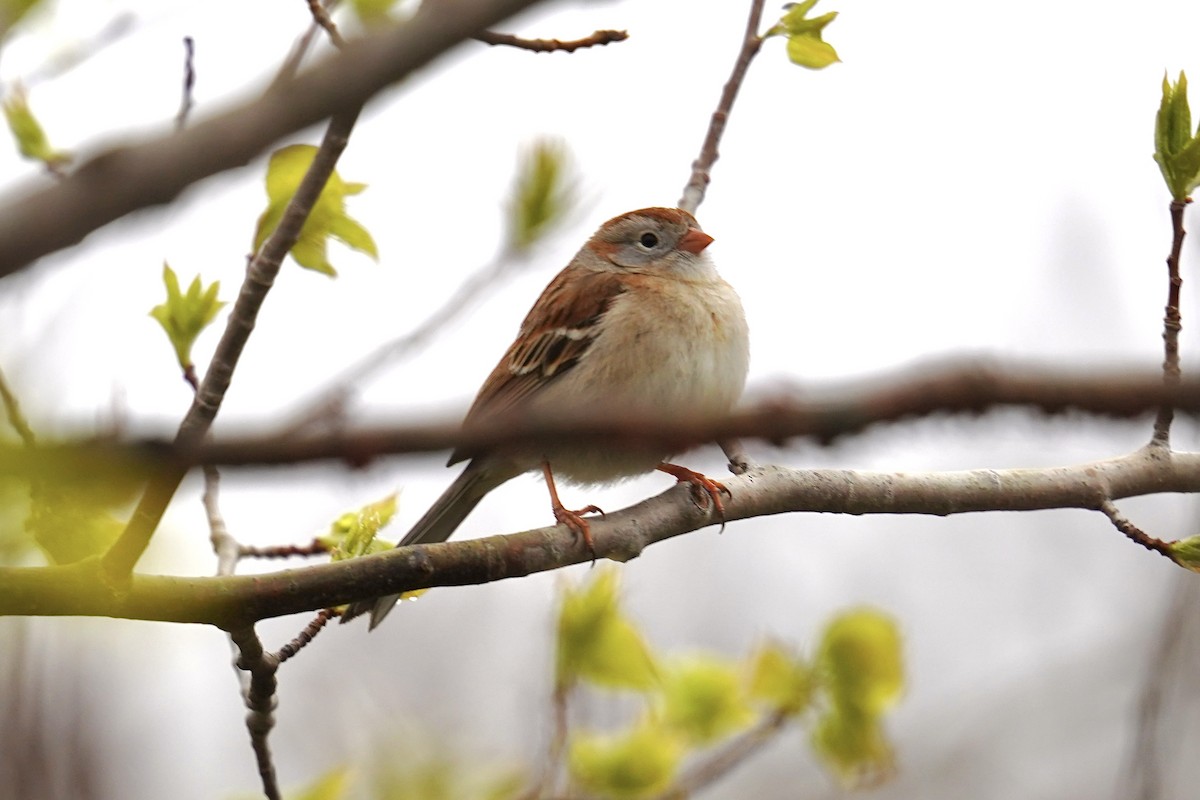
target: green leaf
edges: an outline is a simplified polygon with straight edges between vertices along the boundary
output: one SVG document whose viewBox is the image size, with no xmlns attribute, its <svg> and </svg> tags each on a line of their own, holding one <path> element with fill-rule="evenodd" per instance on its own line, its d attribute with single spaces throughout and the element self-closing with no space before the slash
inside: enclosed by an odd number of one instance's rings
<svg viewBox="0 0 1200 800">
<path fill-rule="evenodd" d="M 330 551 L 333 562 L 385 551 L 394 547 L 394 543 L 378 539 L 376 534 L 390 523 L 397 509 L 397 493 L 393 493 L 380 500 L 366 505 L 359 509 L 343 514 L 332 523 L 330 533 L 317 539 Z"/>
<path fill-rule="evenodd" d="M 779 22 L 767 31 L 764 38 L 781 35 L 787 37 L 787 50 L 789 58 L 792 62 L 809 69 L 821 69 L 840 61 L 835 49 L 823 40 L 823 31 L 837 16 L 839 12 L 831 12 L 810 19 L 806 16 L 816 4 L 816 0 L 805 0 L 805 2 L 790 4 L 786 12 Z"/>
<path fill-rule="evenodd" d="M 600 569 L 592 581 L 579 589 L 566 589 L 557 622 L 556 654 L 556 686 L 567 687 L 582 678 L 604 687 L 643 689 L 652 688 L 657 682 L 657 671 L 651 652 L 637 628 L 620 611 L 617 596 L 617 579 L 615 569 Z"/>
<path fill-rule="evenodd" d="M 0 37 L 2 37 L 25 16 L 36 7 L 43 4 L 42 0 L 0 0 Z"/>
<path fill-rule="evenodd" d="M 1173 85 L 1164 74 L 1162 88 L 1162 99 L 1156 116 L 1154 157 L 1166 182 L 1173 199 L 1179 201 L 1185 200 L 1200 183 L 1200 131 L 1192 133 L 1190 108 L 1188 103 L 1186 75 L 1181 71 L 1177 82 Z"/>
<path fill-rule="evenodd" d="M 843 710 L 849 709 L 867 718 L 873 719 L 895 704 L 904 687 L 901 639 L 895 622 L 885 614 L 871 609 L 861 609 L 840 614 L 827 626 L 818 649 L 817 665 L 823 680 L 822 684 L 836 707 Z"/>
<path fill-rule="evenodd" d="M 1193 571 L 1200 572 L 1200 536 L 1194 536 L 1171 543 L 1170 547 L 1172 558 L 1177 564 Z"/>
<path fill-rule="evenodd" d="M 521 156 L 513 189 L 508 205 L 508 246 L 511 251 L 520 252 L 528 249 L 564 219 L 577 203 L 576 190 L 567 149 L 561 142 L 543 140 L 537 142 Z"/>
<path fill-rule="evenodd" d="M 830 766 L 847 785 L 854 787 L 875 786 L 894 773 L 894 754 L 877 719 L 861 715 L 849 709 L 835 709 L 824 714 L 817 722 L 812 731 L 811 738 L 813 748 L 826 764 Z"/>
<path fill-rule="evenodd" d="M 369 232 L 359 223 L 346 214 L 345 198 L 362 192 L 367 185 L 343 181 L 335 171 L 331 175 L 308 216 L 290 253 L 299 266 L 336 277 L 336 271 L 328 259 L 327 250 L 329 238 L 337 239 L 349 247 L 378 260 L 377 246 Z M 254 250 L 258 250 L 280 223 L 287 207 L 312 163 L 318 148 L 308 145 L 292 145 L 273 152 L 269 161 L 265 184 L 269 203 L 257 222 L 254 239 Z"/>
<path fill-rule="evenodd" d="M 161 325 L 174 349 L 180 367 L 186 371 L 192 367 L 191 350 L 197 338 L 212 321 L 225 303 L 217 299 L 220 284 L 217 280 L 205 288 L 197 275 L 190 284 L 186 293 L 181 292 L 178 278 L 168 264 L 164 262 L 163 279 L 167 295 L 166 301 L 152 309 L 149 313 Z"/>
<path fill-rule="evenodd" d="M 72 157 L 69 152 L 57 150 L 50 145 L 47 135 L 29 106 L 25 94 L 19 87 L 11 91 L 2 104 L 7 124 L 15 140 L 20 154 L 27 159 L 41 162 L 49 169 L 57 171 L 70 162 Z"/>
<path fill-rule="evenodd" d="M 612 735 L 576 735 L 569 744 L 568 767 L 574 780 L 589 794 L 605 798 L 639 798 L 656 795 L 668 787 L 673 779 L 685 749 L 678 739 L 667 731 L 643 721 L 629 732 Z"/>
<path fill-rule="evenodd" d="M 51 478 L 38 483 L 31 492 L 29 514 L 25 526 L 37 544 L 54 564 L 74 563 L 107 551 L 123 530 L 126 523 L 117 517 L 115 512 L 124 507 L 134 498 L 142 482 L 117 470 L 104 476 L 83 480 L 76 477 Z"/>
<path fill-rule="evenodd" d="M 398 4 L 399 0 L 351 0 L 350 6 L 356 15 L 366 25 L 377 25 L 392 20 L 392 11 Z"/>
<path fill-rule="evenodd" d="M 751 697 L 767 702 L 774 711 L 792 715 L 804 711 L 811 703 L 814 686 L 811 670 L 800 658 L 788 652 L 779 643 L 768 643 L 759 649 L 753 660 L 750 684 Z"/>
<path fill-rule="evenodd" d="M 664 673 L 662 683 L 662 703 L 661 714 L 663 724 L 679 733 L 689 742 L 704 745 L 711 744 L 750 725 L 756 716 L 748 704 L 742 678 L 736 665 L 710 657 L 693 657 L 673 663 Z"/>
</svg>

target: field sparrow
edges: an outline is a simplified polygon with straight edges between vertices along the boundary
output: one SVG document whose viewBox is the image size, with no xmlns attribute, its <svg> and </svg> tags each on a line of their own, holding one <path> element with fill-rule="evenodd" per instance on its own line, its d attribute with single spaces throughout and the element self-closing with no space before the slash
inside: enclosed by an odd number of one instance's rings
<svg viewBox="0 0 1200 800">
<path fill-rule="evenodd" d="M 669 414 L 679 411 L 713 415 L 727 412 L 740 397 L 749 365 L 748 330 L 738 295 L 718 274 L 705 249 L 713 240 L 688 213 L 679 209 L 649 208 L 624 214 L 606 222 L 544 290 L 524 320 L 516 338 L 482 386 L 463 424 L 468 427 L 514 411 L 538 413 L 609 414 L 616 410 L 634 415 Z M 582 484 L 607 483 L 659 469 L 704 490 L 720 513 L 722 485 L 690 470 L 663 461 L 667 453 L 633 449 L 609 449 L 563 445 L 546 450 L 475 453 L 466 468 L 397 546 L 445 541 L 487 493 L 518 475 L 541 468 L 547 482 L 555 518 L 575 530 L 589 547 L 593 546 L 585 513 L 598 510 L 595 506 L 569 512 L 558 499 L 554 477 Z M 342 621 L 371 610 L 373 630 L 399 599 L 393 595 L 351 605 Z M 457 450 L 450 456 L 449 466 L 469 457 Z"/>
</svg>

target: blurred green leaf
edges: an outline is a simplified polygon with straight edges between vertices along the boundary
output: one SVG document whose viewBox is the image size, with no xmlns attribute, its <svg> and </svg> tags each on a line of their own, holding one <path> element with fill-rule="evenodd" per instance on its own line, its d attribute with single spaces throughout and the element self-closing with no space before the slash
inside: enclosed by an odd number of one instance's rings
<svg viewBox="0 0 1200 800">
<path fill-rule="evenodd" d="M 564 219 L 577 203 L 576 189 L 567 147 L 559 141 L 542 140 L 537 142 L 520 158 L 514 187 L 508 205 L 508 245 L 510 250 L 520 252 L 528 249 Z"/>
<path fill-rule="evenodd" d="M 19 87 L 10 91 L 2 103 L 7 124 L 17 145 L 19 153 L 27 159 L 41 162 L 49 169 L 57 171 L 70 162 L 72 157 L 70 153 L 52 147 L 42 126 L 33 113 L 28 103 L 25 93 Z"/>
<path fill-rule="evenodd" d="M 894 773 L 894 754 L 878 721 L 849 709 L 835 709 L 827 712 L 818 720 L 811 734 L 812 746 L 822 760 L 830 766 L 847 785 L 861 787 L 878 784 Z"/>
<path fill-rule="evenodd" d="M 36 543 L 54 564 L 72 563 L 106 552 L 126 526 L 115 514 L 133 500 L 141 482 L 133 477 L 115 471 L 108 475 L 89 480 L 66 478 L 40 481 L 32 492 L 26 527 Z"/>
<path fill-rule="evenodd" d="M 293 258 L 300 266 L 335 277 L 336 271 L 328 259 L 327 251 L 329 238 L 337 239 L 349 247 L 378 260 L 377 247 L 369 232 L 359 223 L 346 215 L 345 198 L 360 193 L 366 188 L 366 184 L 344 182 L 335 170 L 331 175 L 303 226 L 296 243 L 290 251 Z M 254 247 L 256 252 L 278 226 L 288 205 L 306 174 L 317 151 L 316 147 L 305 145 L 293 145 L 276 150 L 270 158 L 265 182 L 269 203 L 256 224 Z"/>
<path fill-rule="evenodd" d="M 697 656 L 673 662 L 663 673 L 662 686 L 662 723 L 683 735 L 689 742 L 705 745 L 713 743 L 748 726 L 754 721 L 755 715 L 748 703 L 743 681 L 737 665 L 708 656 Z"/>
<path fill-rule="evenodd" d="M 32 10 L 43 4 L 43 0 L 0 0 L 0 37 L 2 37 Z"/>
<path fill-rule="evenodd" d="M 1177 201 L 1184 201 L 1200 183 L 1200 130 L 1193 134 L 1188 100 L 1186 76 L 1181 70 L 1178 81 L 1173 85 L 1164 74 L 1160 107 L 1156 116 L 1154 158 L 1159 167 L 1173 199 Z"/>
<path fill-rule="evenodd" d="M 779 643 L 768 643 L 759 649 L 753 658 L 750 685 L 750 695 L 769 704 L 773 710 L 788 714 L 797 714 L 810 706 L 813 692 L 813 679 L 810 668 L 798 657 L 788 652 Z"/>
<path fill-rule="evenodd" d="M 306 788 L 295 794 L 288 796 L 293 800 L 343 800 L 346 796 L 350 781 L 350 774 L 347 767 L 336 767 L 323 775 Z"/>
<path fill-rule="evenodd" d="M 217 280 L 207 287 L 203 286 L 198 275 L 193 279 L 186 293 L 181 292 L 178 278 L 168 264 L 164 262 L 163 279 L 167 294 L 166 301 L 152 309 L 149 313 L 163 327 L 174 350 L 180 367 L 186 371 L 192 366 L 191 350 L 197 338 L 214 319 L 225 303 L 217 299 L 220 285 Z"/>
<path fill-rule="evenodd" d="M 377 534 L 390 523 L 397 509 L 397 494 L 393 493 L 378 501 L 367 504 L 357 510 L 345 513 L 332 523 L 329 534 L 316 538 L 330 551 L 333 562 L 385 551 L 394 547 L 394 543 L 377 539 Z"/>
<path fill-rule="evenodd" d="M 806 14 L 816 5 L 816 0 L 805 0 L 805 2 L 789 4 L 785 13 L 778 23 L 768 30 L 764 38 L 781 35 L 787 37 L 787 52 L 791 61 L 801 66 L 812 69 L 821 69 L 840 61 L 835 49 L 823 40 L 823 31 L 837 16 L 837 12 L 831 12 L 809 19 Z"/>
<path fill-rule="evenodd" d="M 904 688 L 904 675 L 901 640 L 897 626 L 889 616 L 870 608 L 841 613 L 827 626 L 818 649 L 817 665 L 831 700 L 839 709 L 853 709 L 865 717 L 874 718 L 895 704 Z"/>
<path fill-rule="evenodd" d="M 392 13 L 395 7 L 400 4 L 400 0 L 351 0 L 350 6 L 355 14 L 364 24 L 375 25 L 392 21 Z"/>
<path fill-rule="evenodd" d="M 630 731 L 617 734 L 577 734 L 569 744 L 568 767 L 573 778 L 587 793 L 604 798 L 640 798 L 658 794 L 669 786 L 675 775 L 685 750 L 681 742 L 668 731 L 644 721 Z"/>
<path fill-rule="evenodd" d="M 556 681 L 560 687 L 573 685 L 580 678 L 604 687 L 643 689 L 653 687 L 657 681 L 657 672 L 651 652 L 637 628 L 621 612 L 618 604 L 616 570 L 598 568 L 596 577 L 579 589 L 567 589 L 564 594 L 557 624 Z"/>
</svg>

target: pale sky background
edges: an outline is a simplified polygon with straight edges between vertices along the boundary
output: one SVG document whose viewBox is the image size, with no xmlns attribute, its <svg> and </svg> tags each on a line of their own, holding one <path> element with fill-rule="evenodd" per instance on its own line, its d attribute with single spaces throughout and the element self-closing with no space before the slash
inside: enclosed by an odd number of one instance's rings
<svg viewBox="0 0 1200 800">
<path fill-rule="evenodd" d="M 1170 231 L 1166 192 L 1150 152 L 1163 71 L 1200 73 L 1200 3 L 1049 1 L 1036 6 L 824 0 L 817 10 L 842 12 L 825 33 L 845 62 L 815 74 L 787 63 L 782 40 L 767 41 L 741 92 L 699 220 L 716 239 L 710 253 L 744 298 L 753 336 L 750 394 L 885 374 L 944 356 L 983 355 L 1070 365 L 1157 366 Z M 1063 512 L 894 519 L 799 515 L 743 522 L 662 543 L 621 569 L 630 607 L 659 647 L 742 655 L 766 634 L 805 644 L 836 609 L 870 603 L 896 615 L 905 634 L 911 685 L 889 725 L 901 773 L 871 798 L 1118 798 L 1136 700 L 1176 570 L 1126 541 L 1098 514 Z M 517 151 L 540 135 L 569 142 L 587 203 L 520 277 L 497 287 L 428 349 L 364 387 L 358 415 L 377 421 L 462 413 L 539 290 L 604 219 L 639 206 L 675 204 L 740 41 L 747 2 L 552 3 L 504 28 L 524 35 L 572 39 L 598 28 L 628 28 L 630 41 L 574 54 L 540 55 L 471 43 L 370 105 L 338 167 L 343 178 L 371 184 L 349 209 L 378 239 L 381 263 L 335 250 L 338 281 L 285 265 L 239 367 L 216 432 L 275 424 L 359 355 L 414 326 L 495 252 Z M 395 750 L 447 747 L 474 761 L 501 763 L 539 753 L 548 716 L 550 622 L 558 574 L 431 594 L 368 637 L 363 626 L 333 630 L 283 671 L 274 749 L 285 786 L 295 786 L 391 735 Z M 190 400 L 166 341 L 146 312 L 161 299 L 160 264 L 220 282 L 232 300 L 264 197 L 262 161 L 201 183 L 172 206 L 132 216 L 0 284 L 0 363 L 40 431 L 91 429 L 118 418 L 137 429 L 170 433 Z M 77 724 L 105 724 L 112 797 L 220 798 L 258 788 L 225 640 L 216 630 L 102 620 L 4 621 L 0 632 L 27 626 L 39 657 L 102 692 L 79 702 Z M 196 120 L 260 89 L 308 21 L 304 2 L 62 2 L 52 21 L 3 48 L 0 77 L 6 87 L 128 8 L 137 15 L 133 33 L 66 76 L 30 87 L 31 102 L 56 144 L 86 155 L 130 132 L 165 132 L 178 106 L 184 34 L 196 38 Z M 1076 418 L 1047 422 L 1008 411 L 979 420 L 937 418 L 878 430 L 825 450 L 803 441 L 783 451 L 751 446 L 759 460 L 802 466 L 916 470 L 1068 464 L 1126 453 L 1149 438 L 1150 421 L 1115 426 Z M 380 462 L 365 472 L 302 470 L 227 474 L 221 501 L 236 537 L 259 545 L 306 541 L 342 512 L 401 488 L 398 537 L 454 477 L 438 457 Z M 703 797 L 817 798 L 838 793 L 794 732 Z M 195 479 L 179 495 L 141 569 L 187 575 L 214 571 Z M 464 537 L 519 530 L 549 522 L 542 483 L 526 477 L 491 495 L 460 529 Z M 1196 531 L 1193 501 L 1165 496 L 1119 504 L 1142 527 L 1167 539 Z M 615 510 L 668 487 L 662 475 L 569 496 Z M 0 191 L 8 194 L 50 180 L 0 147 Z M 1196 310 L 1194 237 L 1185 250 L 1183 356 L 1192 359 Z M 274 649 L 306 622 L 299 616 L 261 626 Z M 683 460 L 716 475 L 723 461 L 712 447 Z M 1194 752 L 1200 736 L 1195 714 L 1177 752 Z M 214 329 L 194 353 L 203 365 L 218 335 Z M 1173 773 L 1166 796 L 1198 775 Z M 1181 425 L 1176 443 L 1193 447 L 1193 428 Z M 317 129 L 279 143 L 317 142 Z"/>
</svg>

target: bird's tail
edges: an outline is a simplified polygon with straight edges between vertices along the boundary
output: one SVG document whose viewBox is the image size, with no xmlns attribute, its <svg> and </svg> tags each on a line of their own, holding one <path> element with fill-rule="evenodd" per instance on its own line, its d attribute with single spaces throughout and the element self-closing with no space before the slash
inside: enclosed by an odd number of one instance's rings
<svg viewBox="0 0 1200 800">
<path fill-rule="evenodd" d="M 434 543 L 446 541 L 488 492 L 518 474 L 496 469 L 495 464 L 484 467 L 473 461 L 445 491 L 396 546 L 401 547 L 408 545 Z M 398 593 L 373 600 L 360 601 L 349 606 L 342 616 L 343 623 L 369 611 L 371 615 L 369 629 L 372 630 L 380 624 L 401 597 Z"/>
</svg>

